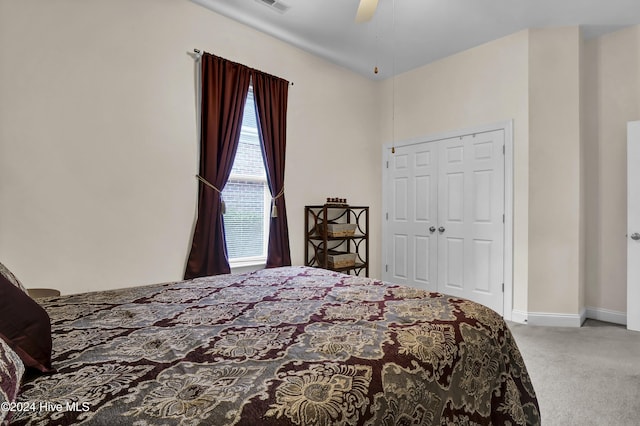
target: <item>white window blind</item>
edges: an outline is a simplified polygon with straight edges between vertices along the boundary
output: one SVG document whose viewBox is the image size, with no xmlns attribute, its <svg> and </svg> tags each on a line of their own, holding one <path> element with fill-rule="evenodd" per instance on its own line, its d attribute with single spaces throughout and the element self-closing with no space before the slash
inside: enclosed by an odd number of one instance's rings
<svg viewBox="0 0 640 426">
<path fill-rule="evenodd" d="M 229 179 L 222 193 L 226 208 L 226 213 L 224 217 L 224 226 L 229 260 L 232 265 L 247 262 L 262 262 L 266 260 L 268 237 L 270 205 L 270 197 L 262 153 L 259 140 L 253 93 L 250 87 L 245 106 L 239 144 Z"/>
</svg>

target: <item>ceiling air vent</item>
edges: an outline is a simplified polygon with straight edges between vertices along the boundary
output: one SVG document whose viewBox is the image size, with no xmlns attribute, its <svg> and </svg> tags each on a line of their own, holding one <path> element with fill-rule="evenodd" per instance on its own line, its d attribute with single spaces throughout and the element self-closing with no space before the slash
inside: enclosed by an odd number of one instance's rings
<svg viewBox="0 0 640 426">
<path fill-rule="evenodd" d="M 280 13 L 284 13 L 289 10 L 290 6 L 289 6 L 282 2 L 277 0 L 255 0 L 258 2 Z"/>
</svg>

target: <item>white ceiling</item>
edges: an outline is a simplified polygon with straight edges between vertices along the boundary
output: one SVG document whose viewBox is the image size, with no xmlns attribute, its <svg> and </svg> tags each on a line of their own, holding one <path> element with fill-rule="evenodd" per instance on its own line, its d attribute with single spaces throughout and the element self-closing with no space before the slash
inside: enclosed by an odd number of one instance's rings
<svg viewBox="0 0 640 426">
<path fill-rule="evenodd" d="M 359 0 L 276 0 L 276 6 L 288 8 L 284 13 L 264 4 L 263 0 L 191 0 L 209 9 L 245 24 L 372 79 L 381 79 L 410 70 L 450 55 L 527 28 L 537 28 L 580 25 L 586 38 L 640 23 L 640 0 L 379 0 L 378 10 L 371 21 L 359 24 L 354 22 Z M 373 74 L 376 66 L 380 69 L 378 74 Z"/>
</svg>

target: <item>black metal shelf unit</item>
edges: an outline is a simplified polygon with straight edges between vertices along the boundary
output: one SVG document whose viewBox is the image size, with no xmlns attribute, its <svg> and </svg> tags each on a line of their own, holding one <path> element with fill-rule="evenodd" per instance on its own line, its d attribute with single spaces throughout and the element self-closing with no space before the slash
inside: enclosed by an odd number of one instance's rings
<svg viewBox="0 0 640 426">
<path fill-rule="evenodd" d="M 360 276 L 369 276 L 369 206 L 351 206 L 339 204 L 305 206 L 305 265 L 318 267 Z M 355 224 L 354 235 L 330 236 L 329 225 L 343 225 L 346 224 Z M 348 254 L 355 255 L 354 263 L 341 266 L 331 265 L 332 256 L 343 257 Z"/>
</svg>

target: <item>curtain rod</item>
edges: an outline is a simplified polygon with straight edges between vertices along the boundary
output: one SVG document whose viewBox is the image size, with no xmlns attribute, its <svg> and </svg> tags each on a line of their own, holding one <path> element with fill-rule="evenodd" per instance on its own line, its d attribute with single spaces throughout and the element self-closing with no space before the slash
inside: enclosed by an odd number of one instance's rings
<svg viewBox="0 0 640 426">
<path fill-rule="evenodd" d="M 198 55 L 202 55 L 202 54 L 201 50 L 200 50 L 196 48 L 194 48 L 193 51 Z M 289 85 L 293 86 L 294 84 L 293 82 L 289 82 Z"/>
</svg>

